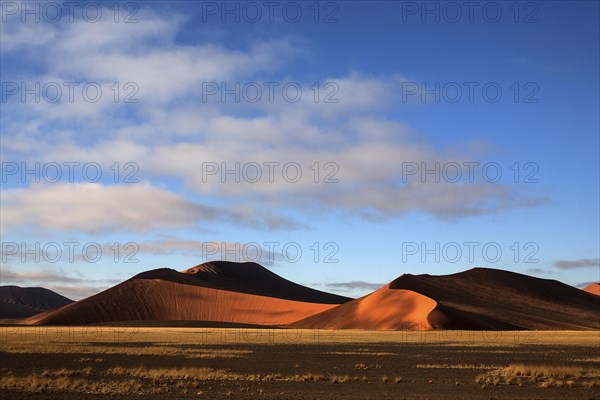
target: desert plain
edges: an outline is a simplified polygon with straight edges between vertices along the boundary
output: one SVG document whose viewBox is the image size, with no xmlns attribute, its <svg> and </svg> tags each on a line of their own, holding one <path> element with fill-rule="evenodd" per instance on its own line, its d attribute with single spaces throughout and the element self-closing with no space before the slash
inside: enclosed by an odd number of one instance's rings
<svg viewBox="0 0 600 400">
<path fill-rule="evenodd" d="M 166 399 L 424 399 L 600 399 L 600 331 L 398 331 L 321 330 L 232 327 L 178 327 L 174 321 L 171 327 L 133 326 L 4 326 L 0 328 L 0 358 L 1 362 L 0 395 L 1 399 L 118 399 L 132 398 Z"/>
<path fill-rule="evenodd" d="M 2 318 L 0 328 L 0 399 L 12 400 L 33 398 L 54 399 L 123 399 L 135 397 L 154 399 L 440 399 L 600 399 L 600 298 L 591 289 L 581 290 L 554 280 L 546 280 L 502 270 L 478 268 L 443 276 L 405 274 L 368 295 L 353 300 L 295 284 L 254 263 L 208 262 L 180 272 L 168 268 L 144 272 L 100 293 L 75 302 L 42 288 L 1 287 Z"/>
</svg>

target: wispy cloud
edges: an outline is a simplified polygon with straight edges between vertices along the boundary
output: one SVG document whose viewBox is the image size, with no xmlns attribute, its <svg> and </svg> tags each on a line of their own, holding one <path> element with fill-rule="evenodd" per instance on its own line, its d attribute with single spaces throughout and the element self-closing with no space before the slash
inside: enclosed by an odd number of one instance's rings
<svg viewBox="0 0 600 400">
<path fill-rule="evenodd" d="M 540 268 L 534 267 L 536 268 L 530 268 L 525 271 L 526 273 L 531 274 L 551 274 L 554 272 Z"/>
<path fill-rule="evenodd" d="M 208 241 L 190 240 L 175 238 L 165 238 L 156 240 L 140 242 L 139 247 L 140 253 L 145 253 L 161 255 L 168 254 L 175 254 L 192 256 L 197 258 L 198 263 L 221 260 L 235 262 L 255 262 L 265 266 L 271 266 L 282 258 L 281 253 L 274 250 L 274 247 L 269 248 L 257 243 L 226 242 L 224 241 Z"/>
<path fill-rule="evenodd" d="M 329 288 L 347 291 L 356 290 L 369 290 L 373 291 L 381 288 L 385 284 L 378 283 L 374 283 L 362 281 L 351 281 L 349 282 L 327 283 L 325 286 Z"/>
<path fill-rule="evenodd" d="M 119 280 L 109 279 L 88 279 L 80 276 L 76 277 L 68 275 L 68 273 L 58 270 L 44 269 L 21 271 L 9 267 L 3 266 L 0 276 L 0 284 L 5 285 L 30 286 L 45 287 L 71 299 L 76 300 L 90 296 L 108 288 L 110 286 L 119 283 Z"/>
<path fill-rule="evenodd" d="M 560 260 L 554 263 L 556 268 L 563 269 L 576 269 L 585 268 L 600 267 L 600 259 L 596 258 L 597 259 L 590 259 L 568 260 Z"/>
<path fill-rule="evenodd" d="M 261 214 L 252 215 L 223 208 L 205 205 L 147 182 L 142 182 L 137 184 L 123 185 L 107 185 L 92 183 L 58 184 L 35 184 L 26 188 L 4 189 L 0 195 L 2 207 L 3 228 L 14 228 L 28 226 L 50 230 L 80 231 L 93 233 L 119 230 L 142 231 L 162 229 L 190 228 L 201 222 L 235 221 L 239 223 L 265 225 L 269 227 L 285 226 L 289 221 L 282 219 L 274 220 L 269 215 Z"/>
</svg>

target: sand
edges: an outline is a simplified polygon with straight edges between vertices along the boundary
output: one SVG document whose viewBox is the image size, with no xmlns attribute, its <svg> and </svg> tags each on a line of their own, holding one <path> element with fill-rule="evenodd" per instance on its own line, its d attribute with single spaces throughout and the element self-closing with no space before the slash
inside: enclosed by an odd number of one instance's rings
<svg viewBox="0 0 600 400">
<path fill-rule="evenodd" d="M 24 320 L 23 324 L 79 325 L 123 321 L 202 321 L 208 323 L 224 323 L 275 326 L 284 325 L 331 308 L 349 299 L 303 287 L 279 277 L 259 265 L 238 265 L 231 263 L 212 263 L 199 271 L 198 267 L 181 273 L 170 269 L 160 269 L 144 272 L 110 289 L 57 310 L 40 314 Z"/>
<path fill-rule="evenodd" d="M 594 283 L 591 283 L 584 288 L 583 289 L 584 291 L 600 296 L 600 284 L 598 283 L 592 282 Z"/>
</svg>

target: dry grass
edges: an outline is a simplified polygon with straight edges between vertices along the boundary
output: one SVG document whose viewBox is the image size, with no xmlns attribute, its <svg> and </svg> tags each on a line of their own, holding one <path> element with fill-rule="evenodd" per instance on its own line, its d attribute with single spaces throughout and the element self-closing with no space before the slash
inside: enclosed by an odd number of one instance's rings
<svg viewBox="0 0 600 400">
<path fill-rule="evenodd" d="M 53 327 L 44 335 L 33 335 L 40 327 L 11 327 L 12 332 L 0 326 L 0 352 L 11 354 L 74 354 L 66 358 L 72 362 L 69 369 L 53 369 L 22 372 L 5 370 L 0 375 L 0 389 L 12 389 L 35 393 L 50 392 L 65 392 L 99 394 L 154 394 L 161 398 L 203 395 L 207 398 L 218 387 L 236 386 L 240 388 L 264 382 L 314 382 L 331 383 L 360 382 L 366 384 L 401 383 L 403 378 L 392 375 L 404 371 L 367 363 L 371 359 L 360 356 L 398 356 L 379 347 L 369 350 L 366 343 L 417 342 L 419 337 L 430 346 L 450 346 L 465 351 L 484 344 L 490 353 L 510 352 L 510 348 L 520 351 L 523 341 L 518 342 L 508 333 L 499 340 L 489 341 L 477 338 L 478 332 L 461 337 L 454 331 L 448 339 L 443 337 L 444 332 L 428 332 L 424 337 L 420 332 L 306 331 L 290 340 L 286 330 L 274 330 L 272 334 L 266 335 L 270 330 L 244 330 L 257 333 L 257 339 L 252 344 L 295 344 L 310 343 L 353 344 L 352 351 L 329 352 L 328 354 L 359 356 L 355 358 L 339 357 L 345 360 L 339 369 L 316 372 L 306 372 L 296 369 L 279 372 L 255 373 L 243 373 L 222 369 L 223 363 L 217 361 L 216 368 L 177 368 L 111 367 L 120 364 L 100 363 L 116 358 L 103 355 L 148 355 L 166 357 L 221 359 L 250 358 L 254 351 L 237 349 L 235 344 L 249 341 L 236 336 L 237 329 L 167 328 L 137 328 L 131 335 L 115 339 L 114 335 L 101 335 L 93 338 L 80 336 L 85 328 Z M 443 370 L 480 370 L 485 373 L 476 379 L 479 385 L 487 390 L 494 390 L 494 385 L 502 385 L 557 388 L 600 388 L 600 373 L 594 368 L 513 365 L 494 365 L 423 363 L 413 367 L 432 370 L 422 383 L 434 383 L 432 390 L 445 381 L 438 375 L 452 372 Z M 561 344 L 563 349 L 568 349 L 570 344 L 597 345 L 597 332 L 540 332 L 527 337 L 537 344 Z M 197 361 L 187 361 L 188 365 L 197 366 Z M 411 382 L 410 374 L 406 372 L 406 382 Z M 594 362 L 595 358 L 591 357 L 582 361 Z M 435 358 L 418 360 L 436 362 Z M 433 341 L 431 337 L 440 337 L 438 342 Z M 454 384 L 454 378 L 444 383 Z M 436 358 L 443 361 L 455 358 Z"/>
<path fill-rule="evenodd" d="M 350 381 L 351 380 L 350 376 L 346 375 L 331 375 L 330 377 L 330 381 L 333 383 L 345 383 Z"/>
<path fill-rule="evenodd" d="M 500 366 L 494 365 L 485 365 L 481 364 L 477 365 L 471 364 L 417 364 L 413 367 L 421 369 L 466 369 L 487 370 L 491 370 L 501 368 Z"/>
<path fill-rule="evenodd" d="M 54 343 L 81 343 L 86 342 L 105 343 L 126 342 L 130 343 L 145 342 L 172 344 L 203 344 L 248 343 L 258 344 L 265 343 L 279 344 L 328 343 L 333 344 L 350 343 L 426 343 L 434 345 L 458 344 L 464 347 L 472 346 L 477 347 L 485 346 L 491 351 L 496 347 L 516 346 L 529 343 L 542 344 L 557 344 L 566 345 L 573 344 L 597 346 L 598 340 L 597 332 L 567 331 L 508 331 L 498 332 L 491 341 L 489 335 L 484 331 L 374 331 L 352 330 L 304 330 L 232 328 L 134 327 L 112 326 L 94 327 L 62 327 L 6 326 L 0 328 L 0 350 L 4 351 L 6 344 L 25 343 L 41 343 L 45 346 Z"/>
<path fill-rule="evenodd" d="M 363 363 L 357 363 L 356 365 L 355 363 L 354 369 L 361 370 L 376 369 L 380 369 L 383 367 L 379 364 L 375 364 L 367 365 Z"/>
<path fill-rule="evenodd" d="M 592 370 L 576 366 L 564 366 L 512 364 L 502 370 L 502 374 L 507 375 L 529 377 L 561 378 L 569 378 L 580 379 L 587 375 L 592 375 L 596 376 L 600 375 L 600 370 Z"/>
<path fill-rule="evenodd" d="M 329 375 L 312 373 L 289 375 L 283 375 L 279 373 L 261 374 L 246 374 L 233 372 L 224 369 L 198 368 L 145 368 L 141 366 L 136 368 L 115 367 L 102 371 L 94 372 L 90 367 L 79 370 L 71 370 L 61 369 L 53 371 L 46 370 L 40 374 L 31 374 L 19 377 L 9 374 L 0 377 L 0 389 L 10 389 L 22 391 L 39 393 L 48 392 L 66 392 L 100 394 L 149 393 L 169 393 L 174 389 L 184 395 L 191 393 L 204 393 L 199 390 L 202 381 L 242 381 L 269 382 L 273 381 L 290 382 L 314 382 L 329 381 L 333 383 L 346 383 L 352 381 L 367 381 L 366 377 L 360 378 L 347 375 Z M 96 375 L 94 380 L 81 378 Z"/>
<path fill-rule="evenodd" d="M 377 356 L 394 356 L 399 355 L 399 353 L 385 352 L 362 351 L 361 351 L 357 351 L 335 351 L 325 352 L 322 354 L 329 355 L 356 355 Z"/>
<path fill-rule="evenodd" d="M 93 369 L 89 367 L 83 369 L 71 370 L 63 368 L 56 371 L 52 371 L 46 370 L 42 372 L 42 377 L 61 377 L 84 376 L 91 376 Z"/>
<path fill-rule="evenodd" d="M 156 344 L 153 346 L 103 346 L 95 344 L 84 343 L 11 343 L 11 344 L 0 342 L 0 351 L 15 354 L 90 354 L 113 355 L 156 355 L 205 359 L 224 359 L 245 358 L 254 353 L 250 350 L 228 349 L 218 349 L 202 348 L 197 345 L 179 344 Z M 81 357 L 78 362 L 89 362 L 93 360 L 89 357 Z M 104 360 L 100 358 L 95 358 L 95 361 L 100 362 Z"/>
<path fill-rule="evenodd" d="M 522 387 L 527 384 L 534 385 L 538 383 L 540 388 L 571 388 L 579 386 L 592 388 L 600 385 L 600 369 L 585 368 L 578 366 L 569 366 L 512 364 L 506 367 L 498 369 L 494 371 L 476 376 L 475 383 L 486 386 L 492 385 L 496 386 L 501 384 L 510 385 L 515 385 Z"/>
<path fill-rule="evenodd" d="M 126 394 L 140 392 L 143 386 L 141 382 L 135 380 L 117 381 L 90 381 L 79 378 L 73 378 L 64 376 L 56 378 L 52 377 L 41 377 L 33 374 L 21 377 L 9 376 L 4 376 L 0 378 L 0 388 L 17 390 L 27 392 L 39 393 L 52 392 L 69 392 L 99 394 Z"/>
</svg>

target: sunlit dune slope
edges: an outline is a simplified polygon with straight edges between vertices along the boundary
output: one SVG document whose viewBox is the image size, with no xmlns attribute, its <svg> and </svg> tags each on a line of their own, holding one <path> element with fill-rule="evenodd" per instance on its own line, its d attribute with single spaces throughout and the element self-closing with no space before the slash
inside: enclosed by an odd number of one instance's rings
<svg viewBox="0 0 600 400">
<path fill-rule="evenodd" d="M 194 321 L 262 325 L 283 325 L 328 309 L 349 299 L 303 287 L 279 277 L 257 264 L 240 264 L 220 262 L 201 265 L 181 273 L 170 269 L 161 269 L 144 272 L 110 289 L 57 310 L 41 314 L 25 320 L 24 324 L 87 324 L 117 321 Z"/>
<path fill-rule="evenodd" d="M 343 304 L 337 307 L 297 322 L 291 325 L 293 327 L 311 329 L 358 329 L 381 330 L 417 329 L 432 329 L 427 319 L 429 313 L 436 307 L 436 302 L 430 298 L 409 290 L 392 290 L 387 285 L 371 294 Z"/>
<path fill-rule="evenodd" d="M 600 296 L 600 284 L 598 283 L 592 282 L 594 283 L 591 283 L 581 290 L 594 294 L 598 296 Z"/>
</svg>

